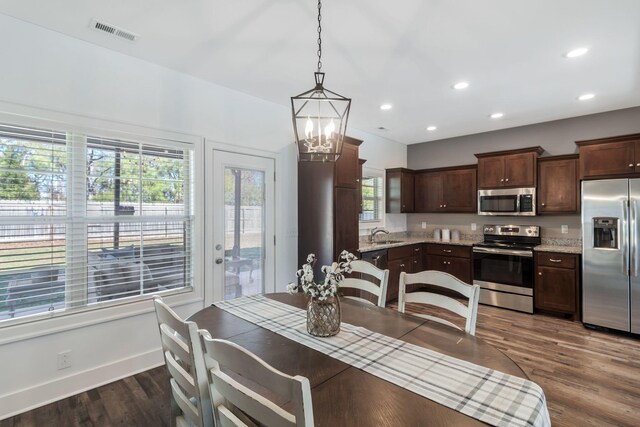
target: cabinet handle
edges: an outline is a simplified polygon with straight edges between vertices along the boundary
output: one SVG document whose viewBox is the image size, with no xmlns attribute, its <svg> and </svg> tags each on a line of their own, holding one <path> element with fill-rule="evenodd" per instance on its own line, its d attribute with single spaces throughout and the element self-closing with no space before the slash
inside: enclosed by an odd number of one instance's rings
<svg viewBox="0 0 640 427">
<path fill-rule="evenodd" d="M 505 181 L 508 182 L 509 180 L 510 179 L 506 178 Z"/>
<path fill-rule="evenodd" d="M 560 259 L 553 259 L 549 258 L 549 259 L 550 262 L 559 263 L 563 261 Z"/>
<path fill-rule="evenodd" d="M 442 251 L 445 253 L 450 253 L 453 251 L 451 250 L 443 249 Z"/>
<path fill-rule="evenodd" d="M 417 264 L 419 262 L 416 260 L 414 260 L 414 264 Z"/>
<path fill-rule="evenodd" d="M 640 163 L 637 163 L 636 166 L 639 167 L 640 167 Z"/>
<path fill-rule="evenodd" d="M 541 206 L 545 206 L 545 205 L 544 201 L 542 204 L 541 202 Z"/>
<path fill-rule="evenodd" d="M 538 275 L 541 276 L 542 276 L 542 272 L 538 272 Z"/>
<path fill-rule="evenodd" d="M 405 264 L 400 264 L 400 267 L 403 268 L 405 267 Z"/>
<path fill-rule="evenodd" d="M 360 179 L 356 179 L 356 182 L 360 182 Z"/>
<path fill-rule="evenodd" d="M 405 205 L 403 203 L 402 207 L 405 208 Z"/>
<path fill-rule="evenodd" d="M 448 263 L 445 261 L 443 261 L 443 265 L 446 265 Z"/>
<path fill-rule="evenodd" d="M 418 248 L 414 248 L 414 252 L 418 252 L 421 250 Z"/>
<path fill-rule="evenodd" d="M 504 182 L 504 179 L 501 179 L 500 182 Z"/>
<path fill-rule="evenodd" d="M 634 165 L 635 164 L 631 163 L 629 165 L 630 169 L 632 167 L 634 167 Z"/>
<path fill-rule="evenodd" d="M 447 205 L 445 204 L 442 206 L 446 208 Z"/>
<path fill-rule="evenodd" d="M 444 206 L 442 204 L 438 206 L 441 208 Z"/>
<path fill-rule="evenodd" d="M 376 262 L 380 259 L 380 255 L 373 258 L 374 263 L 375 262 Z"/>
</svg>

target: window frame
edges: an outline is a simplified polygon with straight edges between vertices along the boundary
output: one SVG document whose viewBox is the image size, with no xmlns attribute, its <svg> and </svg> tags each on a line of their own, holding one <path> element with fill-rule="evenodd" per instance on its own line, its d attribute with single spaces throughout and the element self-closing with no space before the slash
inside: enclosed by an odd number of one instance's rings
<svg viewBox="0 0 640 427">
<path fill-rule="evenodd" d="M 67 134 L 100 135 L 105 137 L 134 141 L 143 145 L 147 144 L 159 147 L 190 150 L 192 159 L 190 175 L 191 196 L 189 202 L 191 229 L 190 247 L 191 261 L 190 284 L 183 287 L 138 295 L 72 307 L 67 306 L 63 309 L 50 312 L 46 311 L 25 316 L 0 320 L 0 344 L 76 327 L 81 325 L 97 324 L 109 320 L 128 317 L 150 311 L 148 301 L 158 294 L 168 297 L 179 305 L 197 302 L 204 300 L 203 277 L 201 239 L 197 238 L 202 232 L 205 223 L 202 218 L 203 206 L 202 194 L 203 186 L 201 177 L 204 169 L 203 152 L 204 138 L 152 129 L 143 128 L 76 116 L 70 117 L 68 121 L 57 121 L 39 118 L 0 112 L 0 123 L 10 124 L 27 128 L 64 130 Z M 72 197 L 67 195 L 67 215 L 49 218 L 54 222 L 58 221 L 68 224 L 73 220 L 71 209 Z M 6 224 L 22 220 L 16 217 L 3 221 L 0 216 L 0 221 Z M 85 213 L 86 224 L 91 223 L 91 218 Z M 17 329 L 21 331 L 17 336 L 9 332 Z M 139 216 L 141 224 L 145 221 L 145 216 Z M 84 288 L 88 289 L 89 281 L 85 280 Z M 68 191 L 73 186 L 69 178 Z M 81 178 L 75 177 L 76 182 Z M 78 124 L 69 124 L 73 121 Z"/>
<path fill-rule="evenodd" d="M 368 168 L 364 167 L 362 173 L 362 177 L 360 185 L 362 186 L 364 182 L 366 178 L 380 178 L 381 186 L 380 184 L 379 205 L 379 218 L 372 220 L 361 220 L 359 214 L 359 228 L 361 231 L 370 229 L 376 227 L 384 227 L 385 223 L 385 172 L 381 170 L 373 168 Z M 362 187 L 361 188 L 361 195 L 362 193 Z"/>
</svg>

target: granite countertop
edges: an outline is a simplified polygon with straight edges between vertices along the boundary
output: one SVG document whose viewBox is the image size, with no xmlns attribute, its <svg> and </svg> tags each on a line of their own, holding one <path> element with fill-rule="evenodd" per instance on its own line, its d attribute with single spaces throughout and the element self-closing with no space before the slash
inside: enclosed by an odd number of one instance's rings
<svg viewBox="0 0 640 427">
<path fill-rule="evenodd" d="M 538 252 L 554 252 L 561 253 L 578 254 L 582 254 L 582 246 L 574 246 L 554 245 L 550 245 L 540 245 L 535 247 L 534 250 Z"/>
<path fill-rule="evenodd" d="M 470 246 L 481 241 L 482 240 L 467 240 L 463 239 L 456 241 L 450 241 L 446 242 L 429 237 L 408 237 L 396 240 L 402 240 L 394 243 L 384 243 L 382 242 L 378 243 L 360 242 L 359 251 L 361 253 L 370 251 L 390 248 L 422 243 L 430 243 L 465 246 Z"/>
</svg>

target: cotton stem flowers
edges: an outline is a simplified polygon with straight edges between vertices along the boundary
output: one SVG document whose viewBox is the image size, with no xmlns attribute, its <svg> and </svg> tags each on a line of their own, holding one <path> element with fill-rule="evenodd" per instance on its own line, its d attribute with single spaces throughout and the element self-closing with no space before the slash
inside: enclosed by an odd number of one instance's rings
<svg viewBox="0 0 640 427">
<path fill-rule="evenodd" d="M 296 273 L 299 278 L 300 284 L 290 283 L 286 286 L 289 293 L 296 293 L 301 286 L 304 293 L 320 301 L 324 301 L 337 295 L 340 283 L 344 278 L 344 274 L 352 273 L 351 262 L 357 258 L 351 253 L 345 250 L 340 253 L 340 262 L 335 263 L 331 266 L 322 266 L 321 270 L 325 275 L 324 281 L 320 283 L 315 283 L 313 268 L 317 260 L 315 254 L 309 254 L 307 257 L 307 263 L 303 264 L 301 269 Z"/>
</svg>

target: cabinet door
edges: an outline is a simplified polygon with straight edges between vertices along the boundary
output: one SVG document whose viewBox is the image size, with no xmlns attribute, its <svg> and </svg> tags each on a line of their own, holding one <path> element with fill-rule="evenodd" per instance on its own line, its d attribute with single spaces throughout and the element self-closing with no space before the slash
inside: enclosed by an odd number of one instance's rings
<svg viewBox="0 0 640 427">
<path fill-rule="evenodd" d="M 403 172 L 401 176 L 401 213 L 410 213 L 414 212 L 414 173 L 409 173 Z"/>
<path fill-rule="evenodd" d="M 535 306 L 539 309 L 557 311 L 568 313 L 575 313 L 577 310 L 577 287 L 576 270 L 543 266 L 539 266 L 536 273 L 535 288 Z"/>
<path fill-rule="evenodd" d="M 621 142 L 612 142 L 581 146 L 579 150 L 580 156 L 580 174 L 582 178 L 604 177 L 613 176 L 626 175 L 635 171 L 634 144 L 627 141 Z"/>
<path fill-rule="evenodd" d="M 359 150 L 357 145 L 343 144 L 342 153 L 335 164 L 335 186 L 338 187 L 357 189 L 359 185 L 359 175 L 360 165 L 358 157 Z"/>
<path fill-rule="evenodd" d="M 360 215 L 363 211 L 362 185 L 363 171 L 363 164 L 367 161 L 363 159 L 359 159 L 358 173 L 357 184 L 358 182 L 357 188 L 359 193 L 358 196 L 358 200 L 360 204 L 359 214 L 360 212 Z"/>
<path fill-rule="evenodd" d="M 448 171 L 442 174 L 442 193 L 443 207 L 444 211 L 460 213 L 468 212 L 477 213 L 477 193 L 476 168 L 473 169 L 464 169 Z"/>
<path fill-rule="evenodd" d="M 536 183 L 536 157 L 535 153 L 522 153 L 504 156 L 505 166 L 504 187 L 534 187 Z"/>
<path fill-rule="evenodd" d="M 449 258 L 448 261 L 449 261 L 448 268 L 447 272 L 452 275 L 464 282 L 468 284 L 472 284 L 471 275 L 471 263 L 470 259 L 458 258 Z"/>
<path fill-rule="evenodd" d="M 448 272 L 448 263 L 450 259 L 449 257 L 440 256 L 434 255 L 428 255 L 426 258 L 427 270 L 433 270 L 437 271 Z"/>
<path fill-rule="evenodd" d="M 578 159 L 560 159 L 556 160 L 546 160 L 538 162 L 538 213 L 542 214 L 549 213 L 578 213 L 580 209 L 578 200 L 579 196 L 578 183 Z"/>
<path fill-rule="evenodd" d="M 478 159 L 478 188 L 493 188 L 502 187 L 504 184 L 504 177 L 505 173 L 504 166 L 504 158 L 500 155 L 495 157 L 482 157 Z"/>
<path fill-rule="evenodd" d="M 415 212 L 425 213 L 430 212 L 436 212 L 440 211 L 443 203 L 442 200 L 442 174 L 436 172 L 430 173 L 426 172 L 415 175 L 415 203 L 414 208 Z"/>
<path fill-rule="evenodd" d="M 359 207 L 359 191 L 356 189 L 351 189 L 336 187 L 334 191 L 334 260 L 338 260 L 339 255 L 342 250 L 347 250 L 352 253 L 356 254 L 359 246 L 359 222 L 358 217 Z"/>
</svg>

